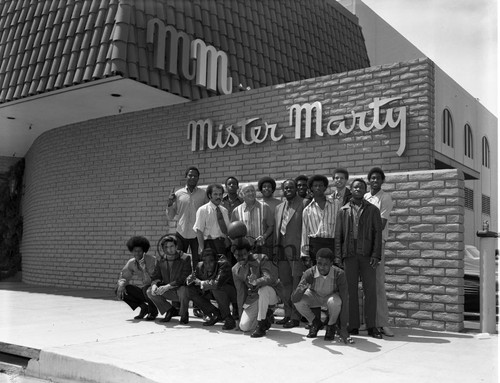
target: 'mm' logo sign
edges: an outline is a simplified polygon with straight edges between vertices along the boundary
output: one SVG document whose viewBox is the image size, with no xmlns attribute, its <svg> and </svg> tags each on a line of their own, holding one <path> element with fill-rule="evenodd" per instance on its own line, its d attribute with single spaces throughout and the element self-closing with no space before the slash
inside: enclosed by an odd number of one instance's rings
<svg viewBox="0 0 500 383">
<path fill-rule="evenodd" d="M 147 25 L 147 43 L 154 45 L 154 59 L 153 66 L 158 69 L 165 70 L 172 75 L 176 75 L 189 81 L 194 80 L 197 86 L 204 87 L 212 91 L 217 91 L 222 94 L 232 94 L 232 78 L 228 76 L 228 58 L 226 53 L 206 44 L 203 40 L 199 39 L 192 40 L 185 32 L 180 32 L 170 25 L 166 26 L 159 18 L 152 18 Z"/>
</svg>

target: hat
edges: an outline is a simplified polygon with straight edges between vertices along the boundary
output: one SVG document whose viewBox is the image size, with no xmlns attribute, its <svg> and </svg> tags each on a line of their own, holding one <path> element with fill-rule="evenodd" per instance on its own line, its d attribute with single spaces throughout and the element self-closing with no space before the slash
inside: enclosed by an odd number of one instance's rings
<svg viewBox="0 0 500 383">
<path fill-rule="evenodd" d="M 264 176 L 266 177 L 262 177 L 258 182 L 258 190 L 261 191 L 262 191 L 262 185 L 267 182 L 271 184 L 273 192 L 276 190 L 276 181 L 272 178 L 268 176 Z"/>
</svg>

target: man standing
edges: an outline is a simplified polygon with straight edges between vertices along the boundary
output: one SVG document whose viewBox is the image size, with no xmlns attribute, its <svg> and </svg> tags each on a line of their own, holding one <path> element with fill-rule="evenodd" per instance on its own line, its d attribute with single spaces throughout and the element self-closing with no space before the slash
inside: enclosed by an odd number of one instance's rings
<svg viewBox="0 0 500 383">
<path fill-rule="evenodd" d="M 281 200 L 273 197 L 273 195 L 276 189 L 276 181 L 270 177 L 266 176 L 261 178 L 258 182 L 258 190 L 262 193 L 263 201 L 268 204 L 271 209 L 271 211 L 274 215 L 275 208 L 276 210 L 277 205 L 281 203 Z"/>
<path fill-rule="evenodd" d="M 373 167 L 368 174 L 368 181 L 370 185 L 370 192 L 365 194 L 364 198 L 371 203 L 379 208 L 382 221 L 382 242 L 381 261 L 376 270 L 377 298 L 377 313 L 376 322 L 379 329 L 383 334 L 390 337 L 394 336 L 393 331 L 389 328 L 388 315 L 388 307 L 385 286 L 385 246 L 388 236 L 388 220 L 393 207 L 393 202 L 390 194 L 385 192 L 381 187 L 385 180 L 385 175 L 382 169 L 378 167 Z"/>
<path fill-rule="evenodd" d="M 169 219 L 174 219 L 177 215 L 178 219 L 176 234 L 179 250 L 186 252 L 190 248 L 193 259 L 193 264 L 196 265 L 199 259 L 198 254 L 198 250 L 199 246 L 196 233 L 193 228 L 196 216 L 196 210 L 208 201 L 204 190 L 197 187 L 200 174 L 196 167 L 192 166 L 185 171 L 186 187 L 179 190 L 169 196 L 166 212 Z"/>
<path fill-rule="evenodd" d="M 238 308 L 240 315 L 240 321 L 239 326 L 242 331 L 249 331 L 255 328 L 250 337 L 263 337 L 271 325 L 272 311 L 268 309 L 270 305 L 274 305 L 278 302 L 278 298 L 276 290 L 280 286 L 277 267 L 263 254 L 252 254 L 250 251 L 251 245 L 246 238 L 239 238 L 234 241 L 233 252 L 237 262 L 232 269 L 233 277 L 237 293 Z"/>
<path fill-rule="evenodd" d="M 376 312 L 377 306 L 376 283 L 376 269 L 381 259 L 382 235 L 382 223 L 379 211 L 377 207 L 364 200 L 367 186 L 363 179 L 355 179 L 351 185 L 352 198 L 349 203 L 341 208 L 337 217 L 335 240 L 335 250 L 336 264 L 343 263 L 348 286 L 349 302 L 349 332 L 355 335 L 359 333 L 360 320 L 359 316 L 358 283 L 360 276 L 363 284 L 365 315 L 369 335 L 379 339 L 383 337 L 376 326 Z"/>
<path fill-rule="evenodd" d="M 312 197 L 309 189 L 308 188 L 308 177 L 305 175 L 300 175 L 295 178 L 295 181 L 297 185 L 297 194 L 302 198 L 303 198 L 304 207 L 308 205 L 312 200 Z"/>
<path fill-rule="evenodd" d="M 351 196 L 351 192 L 349 188 L 345 187 L 349 178 L 349 174 L 347 169 L 342 168 L 338 168 L 334 170 L 333 177 L 333 182 L 335 187 L 335 191 L 332 196 L 334 202 L 336 207 L 335 212 L 335 216 L 340 208 L 346 204 L 349 200 Z"/>
<path fill-rule="evenodd" d="M 316 264 L 315 255 L 320 248 L 328 248 L 334 251 L 335 223 L 335 207 L 333 201 L 325 196 L 325 192 L 328 186 L 328 179 L 322 175 L 314 175 L 308 179 L 308 186 L 313 194 L 313 201 L 305 207 L 303 213 L 302 240 L 301 255 L 307 267 Z"/>
<path fill-rule="evenodd" d="M 188 311 L 189 300 L 186 285 L 186 278 L 192 273 L 191 258 L 190 256 L 177 249 L 177 239 L 173 236 L 166 236 L 161 241 L 160 246 L 163 251 L 153 273 L 152 278 L 151 287 L 147 290 L 147 294 L 157 307 L 161 314 L 165 313 L 165 317 L 160 321 L 165 322 L 169 322 L 173 316 L 180 314 L 180 324 L 186 324 L 189 322 Z M 180 307 L 179 312 L 170 302 L 180 302 Z"/>
<path fill-rule="evenodd" d="M 226 255 L 226 250 L 230 245 L 227 235 L 227 228 L 230 223 L 227 209 L 221 205 L 224 190 L 221 184 L 212 184 L 207 187 L 206 194 L 210 201 L 199 208 L 196 213 L 196 220 L 193 229 L 196 231 L 200 254 L 204 249 L 209 248 L 213 249 L 218 254 L 222 254 Z"/>
<path fill-rule="evenodd" d="M 275 243 L 276 257 L 278 261 L 278 271 L 280 280 L 283 286 L 282 292 L 280 297 L 283 301 L 285 314 L 283 319 L 275 323 L 282 324 L 284 328 L 290 328 L 299 326 L 300 320 L 300 315 L 291 302 L 291 294 L 296 288 L 301 278 L 304 269 L 304 265 L 300 258 L 300 251 L 302 227 L 303 199 L 297 195 L 297 190 L 295 180 L 289 179 L 282 183 L 282 188 L 283 194 L 286 200 L 277 206 L 275 213 Z"/>
<path fill-rule="evenodd" d="M 248 236 L 252 246 L 255 245 L 257 253 L 263 253 L 268 255 L 272 254 L 272 249 L 265 245 L 267 239 L 273 235 L 274 223 L 274 218 L 268 205 L 260 202 L 256 199 L 256 192 L 254 186 L 250 184 L 242 185 L 241 192 L 244 203 L 235 208 L 232 214 L 231 221 L 242 221 L 247 228 L 247 236 Z"/>
<path fill-rule="evenodd" d="M 231 176 L 226 179 L 225 183 L 226 189 L 227 194 L 223 197 L 222 201 L 222 205 L 228 210 L 229 217 L 231 216 L 232 212 L 235 208 L 243 203 L 243 200 L 239 197 L 238 192 L 239 186 L 239 182 L 237 178 L 233 176 Z"/>
</svg>

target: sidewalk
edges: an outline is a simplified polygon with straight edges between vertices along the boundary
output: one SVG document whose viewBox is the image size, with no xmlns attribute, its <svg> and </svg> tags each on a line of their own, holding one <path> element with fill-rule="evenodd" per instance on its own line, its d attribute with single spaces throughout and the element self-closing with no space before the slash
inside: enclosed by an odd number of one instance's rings
<svg viewBox="0 0 500 383">
<path fill-rule="evenodd" d="M 498 334 L 482 340 L 475 334 L 437 332 L 418 329 L 395 328 L 396 337 L 378 340 L 366 336 L 366 332 L 354 337 L 355 345 L 324 342 L 322 330 L 316 339 L 306 339 L 307 330 L 303 327 L 287 330 L 274 324 L 266 338 L 253 339 L 239 331 L 221 331 L 221 323 L 209 328 L 203 327 L 200 319 L 191 316 L 189 325 L 179 325 L 177 316 L 168 324 L 132 320 L 134 314 L 125 303 L 114 300 L 111 291 L 82 290 L 32 286 L 17 282 L 0 282 L 0 351 L 21 354 L 31 358 L 26 371 L 26 375 L 59 381 L 124 382 L 128 383 L 185 381 L 222 382 L 280 382 L 359 382 L 367 379 L 371 382 L 397 383 L 454 382 L 498 382 Z"/>
</svg>

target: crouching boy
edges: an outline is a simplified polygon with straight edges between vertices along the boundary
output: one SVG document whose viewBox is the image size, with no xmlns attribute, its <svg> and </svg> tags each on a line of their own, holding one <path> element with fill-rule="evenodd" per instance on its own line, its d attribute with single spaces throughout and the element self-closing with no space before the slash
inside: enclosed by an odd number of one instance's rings
<svg viewBox="0 0 500 383">
<path fill-rule="evenodd" d="M 231 314 L 230 307 L 230 303 L 237 306 L 236 292 L 233 281 L 231 266 L 224 255 L 218 256 L 214 250 L 210 248 L 205 248 L 201 254 L 203 261 L 199 262 L 192 274 L 187 278 L 188 290 L 188 295 L 195 305 L 201 309 L 208 318 L 203 324 L 205 326 L 212 326 L 220 320 L 224 320 L 223 330 L 230 330 L 236 327 L 235 321 Z M 218 305 L 218 309 L 211 303 L 211 299 L 215 299 Z"/>
<path fill-rule="evenodd" d="M 307 338 L 316 338 L 318 331 L 322 328 L 321 315 L 321 308 L 326 307 L 328 311 L 328 321 L 324 339 L 328 341 L 334 340 L 336 331 L 345 343 L 352 343 L 352 339 L 348 335 L 347 329 L 348 321 L 348 293 L 345 275 L 343 270 L 333 265 L 334 255 L 330 249 L 322 248 L 316 253 L 317 264 L 305 271 L 298 286 L 292 295 L 292 301 L 299 312 L 303 316 L 309 321 L 310 329 Z M 336 325 L 338 318 L 340 323 L 339 327 Z"/>
<path fill-rule="evenodd" d="M 276 290 L 281 286 L 278 277 L 278 268 L 263 254 L 253 254 L 250 252 L 251 248 L 249 241 L 245 238 L 239 238 L 234 241 L 232 249 L 237 262 L 232 269 L 234 282 L 237 293 L 238 308 L 240 313 L 240 321 L 239 326 L 242 331 L 248 331 L 255 329 L 250 337 L 262 337 L 266 335 L 266 331 L 270 328 L 272 319 L 272 311 L 268 306 L 275 305 L 278 301 L 278 296 Z"/>
</svg>

